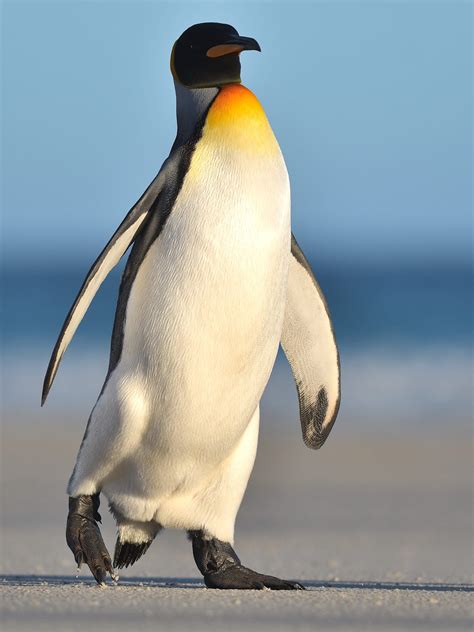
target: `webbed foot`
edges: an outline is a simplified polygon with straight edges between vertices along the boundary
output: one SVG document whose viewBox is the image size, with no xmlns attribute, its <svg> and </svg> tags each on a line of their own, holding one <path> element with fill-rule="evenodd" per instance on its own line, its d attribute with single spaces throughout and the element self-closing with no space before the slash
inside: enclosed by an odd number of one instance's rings
<svg viewBox="0 0 474 632">
<path fill-rule="evenodd" d="M 238 564 L 236 564 L 224 569 L 209 573 L 203 576 L 205 583 L 208 588 L 223 589 L 248 589 L 261 590 L 265 589 L 278 590 L 305 590 L 304 586 L 299 583 L 281 579 L 272 576 L 261 574 Z"/>
<path fill-rule="evenodd" d="M 188 532 L 192 541 L 194 558 L 199 569 L 203 575 L 205 583 L 208 588 L 223 589 L 254 589 L 261 590 L 265 589 L 278 590 L 306 590 L 300 583 L 282 579 L 258 573 L 242 565 L 239 558 L 230 544 L 214 538 L 209 538 L 201 531 Z"/>
<path fill-rule="evenodd" d="M 98 509 L 100 503 L 98 494 L 91 496 L 82 495 L 77 498 L 69 497 L 69 511 L 67 519 L 66 536 L 67 543 L 73 554 L 79 569 L 84 561 L 87 564 L 98 584 L 104 586 L 108 572 L 114 581 L 117 579 L 114 573 L 110 556 L 101 535 L 98 523 L 101 519 Z"/>
</svg>

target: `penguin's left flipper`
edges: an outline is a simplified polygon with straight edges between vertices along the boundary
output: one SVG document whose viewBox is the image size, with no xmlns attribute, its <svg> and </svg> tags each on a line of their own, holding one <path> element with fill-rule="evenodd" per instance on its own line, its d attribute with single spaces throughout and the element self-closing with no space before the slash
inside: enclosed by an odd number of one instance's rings
<svg viewBox="0 0 474 632">
<path fill-rule="evenodd" d="M 340 401 L 340 368 L 338 351 L 327 303 L 308 262 L 293 235 L 292 236 L 286 307 L 281 343 L 292 370 L 298 393 L 301 425 L 304 443 L 312 449 L 319 449 L 328 437 L 338 413 Z"/>
<path fill-rule="evenodd" d="M 83 561 L 87 564 L 97 582 L 101 586 L 105 586 L 105 582 L 108 572 L 115 581 L 111 558 L 103 540 L 98 524 L 102 520 L 98 512 L 99 502 L 99 494 L 91 496 L 82 495 L 76 498 L 70 497 L 66 531 L 66 537 L 67 543 L 73 554 L 79 570 Z"/>
</svg>

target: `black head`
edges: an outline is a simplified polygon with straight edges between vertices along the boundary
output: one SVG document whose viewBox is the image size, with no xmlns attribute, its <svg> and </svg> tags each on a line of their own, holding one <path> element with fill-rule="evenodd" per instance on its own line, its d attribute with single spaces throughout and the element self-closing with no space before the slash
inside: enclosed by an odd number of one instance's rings
<svg viewBox="0 0 474 632">
<path fill-rule="evenodd" d="M 259 44 L 252 38 L 240 36 L 234 27 L 229 25 L 217 23 L 201 23 L 190 27 L 181 35 L 174 45 L 171 57 L 171 68 L 174 78 L 182 84 L 190 88 L 205 88 L 240 82 L 240 66 L 239 53 L 245 50 L 261 50 Z"/>
</svg>

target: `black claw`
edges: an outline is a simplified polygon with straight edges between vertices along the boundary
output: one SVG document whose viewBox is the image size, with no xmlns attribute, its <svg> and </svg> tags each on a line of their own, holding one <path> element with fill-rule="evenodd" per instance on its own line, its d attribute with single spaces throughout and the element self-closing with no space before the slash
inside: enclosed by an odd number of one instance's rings
<svg viewBox="0 0 474 632">
<path fill-rule="evenodd" d="M 75 559 L 78 569 L 80 569 L 82 565 L 83 561 L 83 555 L 81 551 L 78 551 L 75 555 Z"/>
<path fill-rule="evenodd" d="M 97 583 L 101 584 L 105 583 L 105 580 L 107 576 L 106 569 L 100 566 L 93 566 L 92 565 L 91 570 L 97 582 Z"/>
<path fill-rule="evenodd" d="M 108 572 L 112 575 L 113 573 L 113 568 L 112 563 L 110 557 L 106 556 L 103 557 L 105 567 Z"/>
</svg>

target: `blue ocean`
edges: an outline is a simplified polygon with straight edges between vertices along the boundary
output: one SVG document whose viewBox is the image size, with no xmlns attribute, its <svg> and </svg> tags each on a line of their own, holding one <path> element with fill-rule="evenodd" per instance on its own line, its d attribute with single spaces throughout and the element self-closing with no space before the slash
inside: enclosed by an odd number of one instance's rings
<svg viewBox="0 0 474 632">
<path fill-rule="evenodd" d="M 329 303 L 341 355 L 343 398 L 340 414 L 364 424 L 386 426 L 395 421 L 422 425 L 430 423 L 469 424 L 472 414 L 473 276 L 471 266 L 458 264 L 417 265 L 364 264 L 360 263 L 328 264 L 312 261 L 313 268 Z M 2 282 L 3 411 L 27 413 L 38 410 L 43 376 L 60 327 L 89 267 L 87 263 L 69 265 L 60 262 L 46 267 L 4 267 Z M 121 270 L 120 265 L 103 284 L 66 354 L 47 403 L 48 409 L 56 411 L 70 409 L 82 411 L 86 417 L 100 389 L 107 365 L 108 349 Z M 277 419 L 281 423 L 297 414 L 297 403 L 291 376 L 283 356 L 280 352 L 264 401 L 264 416 Z"/>
</svg>

